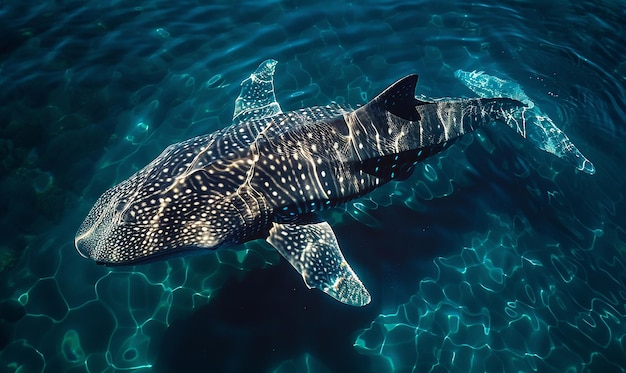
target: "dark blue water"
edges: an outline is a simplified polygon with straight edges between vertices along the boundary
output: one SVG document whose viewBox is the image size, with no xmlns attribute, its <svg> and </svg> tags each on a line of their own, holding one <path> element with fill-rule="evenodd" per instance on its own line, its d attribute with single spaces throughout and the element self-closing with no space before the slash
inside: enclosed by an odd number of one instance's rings
<svg viewBox="0 0 626 373">
<path fill-rule="evenodd" d="M 626 233 L 625 229 L 626 89 L 626 5 L 619 1 L 345 2 L 61 1 L 4 1 L 0 2 L 0 355 L 1 372 L 207 372 L 471 372 L 496 371 L 612 372 L 626 370 Z M 398 78 L 416 71 L 420 76 L 417 93 L 432 97 L 472 96 L 453 76 L 455 69 L 478 70 L 515 81 L 596 166 L 596 175 L 588 175 L 531 145 L 504 126 L 494 126 L 462 139 L 446 152 L 419 165 L 411 179 L 385 187 L 342 208 L 326 212 L 343 251 L 372 294 L 373 302 L 364 308 L 346 307 L 318 291 L 308 290 L 297 273 L 272 248 L 260 242 L 210 255 L 126 268 L 104 268 L 80 257 L 73 247 L 73 235 L 99 194 L 144 166 L 170 144 L 229 125 L 240 83 L 267 57 L 279 60 L 275 80 L 277 98 L 284 111 L 335 101 L 355 106 L 368 100 Z"/>
</svg>

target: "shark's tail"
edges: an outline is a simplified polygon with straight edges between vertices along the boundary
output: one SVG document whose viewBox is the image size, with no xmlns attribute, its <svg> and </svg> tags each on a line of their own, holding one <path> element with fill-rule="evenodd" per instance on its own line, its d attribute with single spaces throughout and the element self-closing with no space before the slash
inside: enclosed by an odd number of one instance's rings
<svg viewBox="0 0 626 373">
<path fill-rule="evenodd" d="M 540 149 L 555 155 L 576 166 L 578 170 L 591 175 L 595 173 L 595 167 L 575 146 L 563 131 L 561 131 L 547 115 L 543 113 L 525 93 L 517 83 L 508 81 L 480 72 L 468 72 L 458 69 L 454 74 L 456 78 L 480 97 L 508 97 L 522 102 L 528 106 L 519 110 L 511 120 L 505 121 L 509 126 Z"/>
</svg>

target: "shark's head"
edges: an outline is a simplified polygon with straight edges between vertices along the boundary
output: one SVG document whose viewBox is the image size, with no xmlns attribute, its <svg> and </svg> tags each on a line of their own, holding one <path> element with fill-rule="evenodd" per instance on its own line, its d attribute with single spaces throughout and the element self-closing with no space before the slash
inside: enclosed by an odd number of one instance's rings
<svg viewBox="0 0 626 373">
<path fill-rule="evenodd" d="M 182 146 L 178 149 L 169 148 L 161 156 L 133 176 L 105 192 L 97 201 L 80 227 L 75 237 L 75 246 L 82 256 L 106 265 L 120 265 L 140 263 L 175 256 L 187 255 L 216 248 L 235 238 L 244 228 L 235 198 L 229 197 L 225 191 L 226 186 L 211 179 L 211 175 L 200 169 L 190 172 L 184 167 L 170 166 L 183 163 L 178 157 L 187 153 Z"/>
<path fill-rule="evenodd" d="M 133 234 L 134 227 L 140 227 L 142 222 L 132 206 L 133 194 L 142 186 L 137 174 L 107 191 L 97 200 L 75 236 L 75 247 L 82 256 L 103 263 L 112 264 L 137 261 L 144 257 L 138 248 L 145 240 L 137 234 Z"/>
</svg>

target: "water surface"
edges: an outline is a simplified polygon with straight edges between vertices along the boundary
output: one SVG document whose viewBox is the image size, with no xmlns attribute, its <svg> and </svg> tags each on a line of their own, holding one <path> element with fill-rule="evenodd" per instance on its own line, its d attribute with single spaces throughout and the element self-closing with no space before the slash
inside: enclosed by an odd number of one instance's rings
<svg viewBox="0 0 626 373">
<path fill-rule="evenodd" d="M 42 1 L 35 3 L 7 0 L 0 4 L 0 204 L 2 211 L 0 229 L 0 371 L 51 372 L 177 371 L 260 372 L 593 371 L 624 371 L 626 310 L 624 168 L 626 52 L 625 3 L 616 1 L 346 2 L 285 1 L 215 2 L 191 1 Z M 260 242 L 210 255 L 126 268 L 104 268 L 80 257 L 73 248 L 73 235 L 99 194 L 144 166 L 169 144 L 228 126 L 241 82 L 267 57 L 279 60 L 275 80 L 277 98 L 284 111 L 336 101 L 354 106 L 364 103 L 398 78 L 413 72 L 420 74 L 417 94 L 429 97 L 468 97 L 474 94 L 453 77 L 456 69 L 479 70 L 516 82 L 597 167 L 593 177 L 536 148 L 504 126 L 494 126 L 464 138 L 447 151 L 419 165 L 410 180 L 389 185 L 342 208 L 327 212 L 343 251 L 372 294 L 373 303 L 363 308 L 348 307 L 305 287 L 297 273 L 270 248 Z"/>
</svg>

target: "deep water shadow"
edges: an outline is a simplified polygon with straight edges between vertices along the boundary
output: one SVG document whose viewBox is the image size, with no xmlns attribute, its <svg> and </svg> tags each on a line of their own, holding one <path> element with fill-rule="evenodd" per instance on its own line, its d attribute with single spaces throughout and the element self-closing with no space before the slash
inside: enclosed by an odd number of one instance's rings
<svg viewBox="0 0 626 373">
<path fill-rule="evenodd" d="M 377 314 L 375 307 L 356 308 L 340 304 L 318 291 L 310 291 L 305 288 L 299 276 L 286 262 L 282 261 L 280 265 L 264 270 L 255 270 L 249 273 L 243 281 L 231 281 L 210 304 L 200 309 L 187 319 L 174 322 L 163 337 L 154 372 L 268 372 L 286 360 L 299 358 L 308 352 L 333 372 L 367 371 L 368 358 L 358 354 L 352 346 L 355 338 L 354 331 L 367 326 Z"/>
</svg>

